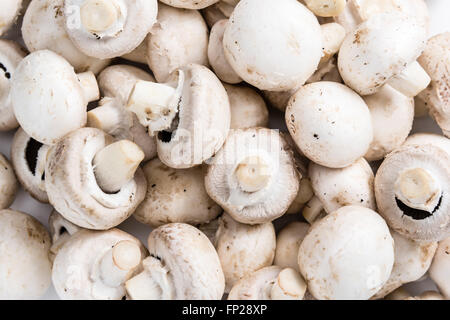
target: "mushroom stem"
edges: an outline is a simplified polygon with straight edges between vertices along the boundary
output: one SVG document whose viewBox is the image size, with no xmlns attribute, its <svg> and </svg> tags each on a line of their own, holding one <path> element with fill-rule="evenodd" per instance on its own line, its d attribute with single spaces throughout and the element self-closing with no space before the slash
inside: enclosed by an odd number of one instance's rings
<svg viewBox="0 0 450 320">
<path fill-rule="evenodd" d="M 323 206 L 320 200 L 315 196 L 311 198 L 311 199 L 305 206 L 302 213 L 305 219 L 309 224 L 313 224 L 320 215 L 322 210 L 323 210 Z"/>
<path fill-rule="evenodd" d="M 138 145 L 128 140 L 122 140 L 111 144 L 99 151 L 95 156 L 93 162 L 95 175 L 98 183 L 103 191 L 113 193 L 121 189 L 124 185 L 132 179 L 140 163 L 144 158 L 144 153 Z"/>
<path fill-rule="evenodd" d="M 305 0 L 307 7 L 316 15 L 322 17 L 331 17 L 339 15 L 344 9 L 346 5 L 346 0 Z"/>
<path fill-rule="evenodd" d="M 110 98 L 103 98 L 100 102 L 98 107 L 93 109 L 87 113 L 87 126 L 100 129 L 106 132 L 112 132 L 120 123 L 121 119 L 121 115 L 118 109 L 114 105 L 114 99 Z"/>
<path fill-rule="evenodd" d="M 319 68 L 331 59 L 339 50 L 345 38 L 346 34 L 344 27 L 337 23 L 329 23 L 321 25 L 323 48 L 323 56 L 319 64 Z"/>
<path fill-rule="evenodd" d="M 430 76 L 426 72 L 420 65 L 416 60 L 406 68 L 401 74 L 397 75 L 389 80 L 388 84 L 405 95 L 409 97 L 414 97 L 426 88 L 430 84 L 431 80 Z"/>
<path fill-rule="evenodd" d="M 130 277 L 135 269 L 140 263 L 141 259 L 141 252 L 137 243 L 129 240 L 124 240 L 117 243 L 114 247 L 107 251 L 100 262 L 100 273 L 104 283 L 112 287 L 116 287 L 120 285 Z"/>
<path fill-rule="evenodd" d="M 85 29 L 92 33 L 103 32 L 109 29 L 118 19 L 120 13 L 115 0 L 85 0 L 81 6 L 80 11 L 81 23 Z"/>
<path fill-rule="evenodd" d="M 251 156 L 244 159 L 237 167 L 235 173 L 237 179 L 242 190 L 246 192 L 256 192 L 262 189 L 268 185 L 270 178 L 270 168 L 266 162 L 260 157 L 256 156 Z"/>
<path fill-rule="evenodd" d="M 89 102 L 91 102 L 99 99 L 100 95 L 100 93 L 97 81 L 94 73 L 90 71 L 86 72 L 77 74 L 78 79 L 83 90 L 83 92 L 85 99 Z"/>
<path fill-rule="evenodd" d="M 281 271 L 272 287 L 271 292 L 271 300 L 302 300 L 306 292 L 307 287 L 306 283 L 299 273 L 295 270 L 291 268 L 286 268 Z"/>
</svg>

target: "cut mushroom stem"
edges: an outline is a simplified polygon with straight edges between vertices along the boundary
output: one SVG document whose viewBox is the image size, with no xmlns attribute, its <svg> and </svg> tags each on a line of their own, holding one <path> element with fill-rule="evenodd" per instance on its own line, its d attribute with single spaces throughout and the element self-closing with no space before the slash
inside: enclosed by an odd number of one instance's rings
<svg viewBox="0 0 450 320">
<path fill-rule="evenodd" d="M 99 89 L 95 75 L 91 70 L 87 72 L 77 74 L 77 76 L 84 94 L 84 96 L 87 102 L 91 102 L 99 99 L 100 95 Z"/>
<path fill-rule="evenodd" d="M 346 0 L 305 0 L 307 7 L 316 15 L 322 17 L 332 17 L 341 14 L 344 9 L 346 5 Z"/>
<path fill-rule="evenodd" d="M 266 161 L 260 157 L 256 156 L 249 156 L 242 161 L 237 167 L 235 173 L 240 186 L 243 191 L 251 193 L 252 192 L 256 192 L 262 189 L 268 185 L 270 178 L 270 168 Z"/>
<path fill-rule="evenodd" d="M 120 123 L 122 118 L 120 112 L 118 108 L 114 107 L 115 100 L 109 97 L 105 97 L 99 102 L 99 106 L 93 109 L 87 113 L 87 126 L 100 129 L 106 132 L 112 132 Z"/>
<path fill-rule="evenodd" d="M 400 74 L 395 76 L 389 80 L 388 84 L 405 95 L 409 97 L 414 97 L 426 88 L 430 84 L 431 80 L 430 76 L 426 72 L 420 65 L 417 61 L 416 61 L 411 64 Z"/>
<path fill-rule="evenodd" d="M 102 190 L 112 193 L 116 192 L 121 189 L 124 185 L 132 179 L 140 163 L 144 158 L 144 152 L 134 143 L 128 140 L 122 140 L 111 144 L 99 151 L 95 156 L 93 162 L 97 181 Z"/>
<path fill-rule="evenodd" d="M 286 268 L 281 271 L 272 287 L 271 292 L 271 300 L 302 300 L 306 292 L 307 287 L 306 283 L 299 273 L 295 270 L 291 268 Z"/>
<path fill-rule="evenodd" d="M 118 5 L 117 1 L 113 0 L 87 0 L 81 5 L 80 12 L 80 16 L 83 27 L 87 30 L 92 33 L 101 32 L 107 31 L 118 19 L 120 14 Z"/>
<path fill-rule="evenodd" d="M 302 213 L 306 221 L 310 224 L 314 223 L 319 217 L 320 216 L 323 209 L 323 205 L 319 199 L 315 196 L 311 198 L 311 199 L 305 206 Z"/>
</svg>

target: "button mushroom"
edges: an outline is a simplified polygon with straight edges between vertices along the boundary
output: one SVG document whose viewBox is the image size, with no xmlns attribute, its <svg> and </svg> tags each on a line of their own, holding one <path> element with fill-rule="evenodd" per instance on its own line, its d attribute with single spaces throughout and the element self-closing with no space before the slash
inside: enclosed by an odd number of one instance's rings
<svg viewBox="0 0 450 320">
<path fill-rule="evenodd" d="M 33 217 L 25 213 L 9 210 L 0 210 L 0 299 L 38 299 L 46 292 L 51 283 L 51 264 L 48 256 L 51 243 L 50 237 L 47 231 L 41 223 Z"/>
<path fill-rule="evenodd" d="M 121 56 L 121 58 L 134 62 L 136 62 L 142 64 L 147 64 L 147 38 L 145 38 L 139 46 L 129 53 L 126 54 Z"/>
<path fill-rule="evenodd" d="M 313 198 L 314 194 L 314 192 L 312 188 L 310 179 L 303 177 L 300 181 L 299 186 L 299 190 L 296 197 L 292 203 L 291 204 L 286 213 L 289 214 L 296 214 L 300 212 L 309 201 Z"/>
<path fill-rule="evenodd" d="M 48 220 L 49 227 L 50 233 L 52 240 L 52 245 L 50 249 L 49 256 L 50 260 L 53 262 L 58 252 L 68 240 L 71 236 L 77 232 L 82 229 L 64 218 L 64 217 L 55 210 L 52 210 Z"/>
<path fill-rule="evenodd" d="M 294 162 L 292 152 L 285 141 L 277 131 L 263 128 L 255 128 L 243 130 L 231 130 L 223 147 L 212 160 L 205 179 L 206 189 L 211 198 L 215 201 L 236 220 L 242 223 L 255 224 L 272 221 L 285 213 L 296 196 L 299 188 L 299 177 Z"/>
<path fill-rule="evenodd" d="M 24 0 L 2 0 L 2 9 L 0 12 L 0 35 L 3 35 L 15 22 L 19 14 L 22 7 L 22 1 Z"/>
<path fill-rule="evenodd" d="M 220 0 L 161 0 L 161 2 L 173 7 L 188 9 L 202 9 L 211 5 L 218 2 Z"/>
<path fill-rule="evenodd" d="M 322 17 L 332 17 L 337 16 L 342 13 L 346 5 L 346 0 L 305 0 L 304 2 L 311 11 L 316 15 Z"/>
<path fill-rule="evenodd" d="M 310 228 L 309 224 L 301 222 L 292 222 L 286 226 L 278 233 L 276 241 L 276 248 L 274 261 L 274 265 L 284 268 L 291 268 L 299 272 L 298 257 L 299 248 L 301 243 L 305 237 Z"/>
<path fill-rule="evenodd" d="M 7 159 L 7 158 L 0 153 L 0 209 L 5 209 L 9 207 L 13 203 L 19 188 L 19 185 L 17 181 L 16 176 L 14 172 L 13 167 Z"/>
<path fill-rule="evenodd" d="M 125 282 L 138 272 L 142 265 L 142 261 L 147 255 L 146 249 L 138 239 L 118 229 L 112 229 L 105 231 L 82 230 L 74 234 L 59 250 L 53 263 L 52 280 L 56 292 L 61 299 L 68 300 L 119 300 L 125 297 Z"/>
<path fill-rule="evenodd" d="M 409 297 L 404 299 L 405 300 L 446 300 L 444 297 L 437 292 L 431 291 L 427 291 L 418 296 Z"/>
<path fill-rule="evenodd" d="M 99 93 L 96 79 L 92 72 L 88 72 L 76 75 L 72 66 L 62 57 L 48 50 L 34 51 L 22 60 L 13 75 L 11 87 L 11 99 L 15 115 L 23 130 L 34 139 L 44 144 L 52 145 L 65 135 L 85 125 L 87 116 L 86 109 L 88 102 L 98 99 Z"/>
<path fill-rule="evenodd" d="M 138 166 L 144 157 L 142 150 L 135 144 L 128 140 L 114 141 L 112 137 L 97 129 L 91 128 L 82 128 L 66 136 L 50 149 L 45 171 L 46 173 L 45 184 L 50 203 L 65 218 L 78 226 L 90 229 L 102 230 L 111 228 L 119 224 L 129 217 L 144 198 L 146 189 L 146 182 L 144 174 Z"/>
<path fill-rule="evenodd" d="M 430 277 L 436 284 L 442 294 L 446 299 L 450 299 L 450 279 L 449 275 L 450 265 L 450 237 L 440 242 L 432 263 L 429 272 Z"/>
<path fill-rule="evenodd" d="M 164 225 L 152 231 L 148 239 L 148 245 L 150 256 L 143 261 L 143 271 L 126 282 L 127 297 L 134 300 L 180 300 L 184 299 L 197 300 L 221 300 L 224 290 L 225 282 L 219 259 L 214 247 L 208 239 L 201 231 L 190 225 L 178 223 Z"/>
<path fill-rule="evenodd" d="M 394 242 L 385 221 L 375 212 L 367 208 L 355 206 L 349 206 L 341 208 L 322 219 L 313 225 L 300 246 L 298 258 L 300 270 L 307 282 L 309 291 L 316 299 L 352 299 L 365 300 L 370 298 L 381 289 L 390 276 L 394 261 Z"/>
</svg>

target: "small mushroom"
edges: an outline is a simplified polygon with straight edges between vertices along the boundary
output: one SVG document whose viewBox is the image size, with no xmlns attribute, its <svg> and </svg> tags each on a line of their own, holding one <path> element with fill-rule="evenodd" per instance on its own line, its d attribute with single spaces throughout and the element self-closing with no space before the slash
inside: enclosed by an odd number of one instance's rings
<svg viewBox="0 0 450 320">
<path fill-rule="evenodd" d="M 310 179 L 308 178 L 303 177 L 300 181 L 299 186 L 299 190 L 296 197 L 292 203 L 291 204 L 286 213 L 289 214 L 296 214 L 300 212 L 309 201 L 313 198 L 314 194 L 314 192 L 312 188 Z"/>
<path fill-rule="evenodd" d="M 429 271 L 429 274 L 432 280 L 434 281 L 442 295 L 447 299 L 450 299 L 450 279 L 449 275 L 450 265 L 450 237 L 440 242 Z"/>
<path fill-rule="evenodd" d="M 0 217 L 0 262 L 0 299 L 38 299 L 46 292 L 51 283 L 51 263 L 48 256 L 51 240 L 48 232 L 40 222 L 30 215 L 21 212 L 9 210 L 0 210 Z"/>
<path fill-rule="evenodd" d="M 345 300 L 349 299 L 362 300 L 368 299 L 380 290 L 389 278 L 394 262 L 394 242 L 390 234 L 389 229 L 384 220 L 374 211 L 365 207 L 347 206 L 339 209 L 312 225 L 310 230 L 300 246 L 298 258 L 300 270 L 308 285 L 308 290 L 317 299 L 324 300 Z"/>
<path fill-rule="evenodd" d="M 156 21 L 158 10 L 158 2 L 155 0 L 65 0 L 63 10 L 66 31 L 71 40 L 78 49 L 88 56 L 100 59 L 106 59 L 121 56 L 134 50 L 145 38 Z"/>
<path fill-rule="evenodd" d="M 147 130 L 139 121 L 136 116 L 126 108 L 129 95 L 133 89 L 137 81 L 154 81 L 154 78 L 146 72 L 138 68 L 127 65 L 115 65 L 107 68 L 102 71 L 98 78 L 99 87 L 104 97 L 99 103 L 98 107 L 93 109 L 87 113 L 87 126 L 100 129 L 118 139 L 127 139 L 134 142 L 144 151 L 145 155 L 144 162 L 157 156 L 155 138 L 149 136 Z"/>
<path fill-rule="evenodd" d="M 139 46 L 131 52 L 121 56 L 121 58 L 134 62 L 143 64 L 147 64 L 147 38 L 145 38 Z"/>
<path fill-rule="evenodd" d="M 212 28 L 217 22 L 221 20 L 228 19 L 237 4 L 240 0 L 235 1 L 233 0 L 228 1 L 220 0 L 220 1 L 201 10 L 202 15 L 204 18 L 209 28 Z"/>
<path fill-rule="evenodd" d="M 17 128 L 19 125 L 14 115 L 10 93 L 11 87 L 11 78 L 14 73 L 17 66 L 26 55 L 23 49 L 19 45 L 12 41 L 8 40 L 0 39 L 0 131 L 8 131 Z"/>
<path fill-rule="evenodd" d="M 138 239 L 118 229 L 112 229 L 105 231 L 81 230 L 72 235 L 59 250 L 53 264 L 52 279 L 55 290 L 59 297 L 64 300 L 119 300 L 125 297 L 125 282 L 142 269 L 142 261 L 147 255 L 146 249 Z"/>
<path fill-rule="evenodd" d="M 194 225 L 207 223 L 215 218 L 221 213 L 222 209 L 210 198 L 206 192 L 204 182 L 204 178 L 206 171 L 202 166 L 199 166 L 187 169 L 174 169 L 166 166 L 158 159 L 153 159 L 144 166 L 143 170 L 147 180 L 147 192 L 144 200 L 135 211 L 134 216 L 139 222 L 155 227 L 174 222 L 193 224 Z"/>
<path fill-rule="evenodd" d="M 64 11 L 64 0 L 33 0 L 28 7 L 25 13 L 21 30 L 22 37 L 27 48 L 30 52 L 47 49 L 52 51 L 64 57 L 74 68 L 78 72 L 82 72 L 91 71 L 96 74 L 98 73 L 112 61 L 108 58 L 103 60 L 88 56 L 79 50 L 73 43 L 68 36 L 65 28 Z"/>
<path fill-rule="evenodd" d="M 0 209 L 5 209 L 9 207 L 13 203 L 19 188 L 19 185 L 17 181 L 16 176 L 14 172 L 13 167 L 5 156 L 0 153 Z"/>
<path fill-rule="evenodd" d="M 299 272 L 298 257 L 299 248 L 301 243 L 305 237 L 310 228 L 309 224 L 301 222 L 292 222 L 286 226 L 278 233 L 276 241 L 276 248 L 274 261 L 274 265 L 284 268 L 291 268 Z"/>
<path fill-rule="evenodd" d="M 322 51 L 323 49 L 323 56 L 319 64 L 319 70 L 323 66 L 337 53 L 338 53 L 346 35 L 345 29 L 341 25 L 337 23 L 327 23 L 321 25 L 322 38 L 323 46 Z"/>
<path fill-rule="evenodd" d="M 269 123 L 269 113 L 266 105 L 263 99 L 256 91 L 249 87 L 224 84 L 224 88 L 226 89 L 230 102 L 231 120 L 230 129 L 244 129 L 258 127 L 267 127 Z"/>
<path fill-rule="evenodd" d="M 230 292 L 227 300 L 302 300 L 306 292 L 307 287 L 304 280 L 296 270 L 289 268 L 283 269 L 277 266 L 270 266 L 261 269 L 251 274 L 237 282 Z"/>
<path fill-rule="evenodd" d="M 152 231 L 148 239 L 148 245 L 150 256 L 143 261 L 143 271 L 126 282 L 127 296 L 133 300 L 220 300 L 224 294 L 225 281 L 218 256 L 213 246 L 206 236 L 198 229 L 187 224 L 175 223 L 164 225 Z"/>
<path fill-rule="evenodd" d="M 113 138 L 99 129 L 89 128 L 82 128 L 66 136 L 50 149 L 45 171 L 46 173 L 45 184 L 50 203 L 66 219 L 78 226 L 89 229 L 102 230 L 108 229 L 118 225 L 130 216 L 145 197 L 146 185 L 145 177 L 142 171 L 138 166 L 144 157 L 142 150 L 133 142 L 126 140 L 114 142 Z"/>
<path fill-rule="evenodd" d="M 262 90 L 277 91 L 286 91 L 302 85 L 316 70 L 322 55 L 322 44 L 321 29 L 316 17 L 306 7 L 296 0 L 241 0 L 232 13 L 225 31 L 223 41 L 225 55 L 228 62 L 237 74 L 248 83 Z"/>
<path fill-rule="evenodd" d="M 376 93 L 383 85 L 388 84 L 405 95 L 411 97 L 415 96 L 428 86 L 431 79 L 425 71 L 416 60 L 424 49 L 428 31 L 425 24 L 414 18 L 395 13 L 384 13 L 375 15 L 359 25 L 355 30 L 347 35 L 339 51 L 338 65 L 340 73 L 345 83 L 361 95 L 368 95 Z"/>
<path fill-rule="evenodd" d="M 53 264 L 53 262 L 58 252 L 70 238 L 74 234 L 83 229 L 78 226 L 72 223 L 66 219 L 60 214 L 56 210 L 52 210 L 48 220 L 49 227 L 50 233 L 52 240 L 52 245 L 50 249 L 49 257 Z"/>
<path fill-rule="evenodd" d="M 425 49 L 418 61 L 431 78 L 431 83 L 426 89 L 419 94 L 419 98 L 425 102 L 430 114 L 436 121 L 446 136 L 450 138 L 450 117 L 448 114 L 448 106 L 450 102 L 450 72 L 448 67 L 450 64 L 450 32 L 446 32 L 430 38 Z"/>
<path fill-rule="evenodd" d="M 89 72 L 75 74 L 73 67 L 62 57 L 48 50 L 34 51 L 22 60 L 18 66 L 12 78 L 11 89 L 11 99 L 15 115 L 23 130 L 34 139 L 44 144 L 52 145 L 65 135 L 85 125 L 87 116 L 86 109 L 88 102 L 98 99 L 99 93 L 97 82 L 93 73 Z"/>
<path fill-rule="evenodd" d="M 320 165 L 332 168 L 343 168 L 350 165 L 363 156 L 368 150 L 373 138 L 373 132 L 370 112 L 363 99 L 350 89 L 344 85 L 334 82 L 321 81 L 303 86 L 290 99 L 286 111 L 285 118 L 287 126 L 292 137 L 305 156 Z"/>
<path fill-rule="evenodd" d="M 228 96 L 222 84 L 212 71 L 202 65 L 190 64 L 175 71 L 167 83 L 163 84 L 146 81 L 137 81 L 128 101 L 127 110 L 134 112 L 142 125 L 147 128 L 151 136 L 157 135 L 157 149 L 158 155 L 162 162 L 172 168 L 188 168 L 201 164 L 215 154 L 222 146 L 228 133 L 230 125 L 230 109 Z"/>
<path fill-rule="evenodd" d="M 147 62 L 155 77 L 158 82 L 166 82 L 173 71 L 191 63 L 208 66 L 208 44 L 209 34 L 207 26 L 200 13 L 195 10 L 185 10 L 167 6 L 159 2 L 158 22 L 155 24 L 147 38 Z"/>
<path fill-rule="evenodd" d="M 2 9 L 0 12 L 0 36 L 4 34 L 16 21 L 22 7 L 22 0 L 2 0 Z"/>
<path fill-rule="evenodd" d="M 277 131 L 263 128 L 255 128 L 242 130 L 231 130 L 223 147 L 212 160 L 205 179 L 206 190 L 212 199 L 216 202 L 237 221 L 248 224 L 256 224 L 272 221 L 281 216 L 285 213 L 296 196 L 299 188 L 299 175 L 296 169 L 292 152 L 285 141 Z"/>
<path fill-rule="evenodd" d="M 374 138 L 368 152 L 366 153 L 365 158 L 369 161 L 374 161 L 383 159 L 388 153 L 401 146 L 408 136 L 413 126 L 414 114 L 414 100 L 402 94 L 388 85 L 385 85 L 376 93 L 372 95 L 363 97 L 369 108 L 371 114 L 372 124 L 374 131 Z"/>
<path fill-rule="evenodd" d="M 316 15 L 322 17 L 332 17 L 340 15 L 343 11 L 346 5 L 346 0 L 305 0 L 304 2 L 311 11 Z"/>
<path fill-rule="evenodd" d="M 220 0 L 161 0 L 161 2 L 173 7 L 188 9 L 202 9 L 214 4 L 218 2 Z"/>
</svg>

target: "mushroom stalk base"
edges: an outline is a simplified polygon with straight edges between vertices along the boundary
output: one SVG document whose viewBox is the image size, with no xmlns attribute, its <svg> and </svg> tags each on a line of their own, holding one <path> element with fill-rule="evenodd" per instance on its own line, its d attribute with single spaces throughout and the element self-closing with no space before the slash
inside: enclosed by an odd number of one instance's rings
<svg viewBox="0 0 450 320">
<path fill-rule="evenodd" d="M 302 300 L 306 292 L 307 286 L 305 282 L 299 273 L 293 269 L 287 268 L 281 271 L 278 276 L 271 290 L 271 300 Z"/>
<path fill-rule="evenodd" d="M 90 32 L 94 33 L 107 31 L 118 19 L 120 12 L 119 12 L 114 0 L 85 0 L 80 9 L 80 14 L 81 22 L 84 28 Z"/>
<path fill-rule="evenodd" d="M 270 169 L 264 160 L 256 156 L 247 158 L 239 164 L 235 171 L 236 177 L 242 190 L 249 192 L 256 192 L 264 188 L 268 183 L 270 179 Z"/>
<path fill-rule="evenodd" d="M 406 96 L 410 97 L 414 97 L 424 90 L 429 85 L 431 81 L 430 77 L 420 65 L 416 60 L 404 70 L 401 74 L 394 77 L 389 80 L 388 84 Z"/>
<path fill-rule="evenodd" d="M 100 93 L 97 81 L 95 76 L 93 72 L 89 71 L 83 73 L 77 74 L 78 79 L 80 83 L 80 85 L 83 91 L 84 96 L 87 102 L 91 102 L 99 99 L 100 95 Z"/>
<path fill-rule="evenodd" d="M 103 98 L 100 102 L 100 106 L 88 112 L 87 117 L 87 126 L 100 129 L 107 133 L 112 132 L 118 127 L 121 121 L 121 115 L 117 108 L 114 105 L 114 100 L 111 98 Z"/>
</svg>

